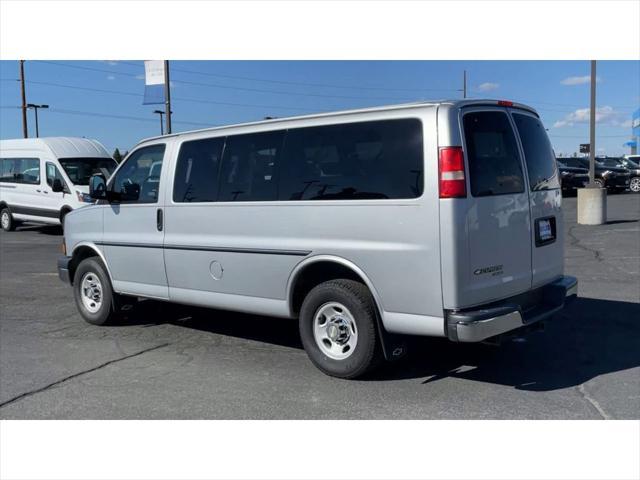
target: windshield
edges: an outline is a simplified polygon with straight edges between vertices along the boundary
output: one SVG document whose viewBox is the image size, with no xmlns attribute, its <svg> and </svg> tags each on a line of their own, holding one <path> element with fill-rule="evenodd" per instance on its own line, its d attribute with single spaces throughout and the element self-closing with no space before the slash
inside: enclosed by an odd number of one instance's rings
<svg viewBox="0 0 640 480">
<path fill-rule="evenodd" d="M 564 167 L 581 168 L 589 168 L 588 161 L 584 160 L 580 158 L 572 157 L 564 157 L 556 160 Z"/>
<path fill-rule="evenodd" d="M 597 162 L 602 165 L 608 167 L 624 167 L 619 159 L 615 158 L 606 158 L 602 159 L 597 159 Z"/>
<path fill-rule="evenodd" d="M 117 163 L 112 158 L 67 158 L 65 159 L 58 159 L 60 163 L 70 180 L 75 185 L 80 185 L 84 186 L 89 185 L 89 180 L 92 175 L 102 173 L 108 179 L 117 167 Z"/>
</svg>

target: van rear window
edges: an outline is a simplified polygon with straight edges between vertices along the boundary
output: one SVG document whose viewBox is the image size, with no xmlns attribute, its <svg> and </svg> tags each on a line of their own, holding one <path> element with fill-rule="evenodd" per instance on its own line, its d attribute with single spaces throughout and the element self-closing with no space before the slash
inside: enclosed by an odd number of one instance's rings
<svg viewBox="0 0 640 480">
<path fill-rule="evenodd" d="M 463 123 L 469 169 L 471 193 L 475 197 L 519 193 L 524 192 L 524 182 L 515 135 L 506 113 L 498 111 L 469 112 L 463 116 Z"/>
<path fill-rule="evenodd" d="M 539 119 L 529 115 L 513 113 L 513 116 L 521 141 L 523 147 L 529 179 L 530 187 L 531 191 L 555 189 L 560 188 L 557 171 L 554 153 L 544 127 Z"/>
</svg>

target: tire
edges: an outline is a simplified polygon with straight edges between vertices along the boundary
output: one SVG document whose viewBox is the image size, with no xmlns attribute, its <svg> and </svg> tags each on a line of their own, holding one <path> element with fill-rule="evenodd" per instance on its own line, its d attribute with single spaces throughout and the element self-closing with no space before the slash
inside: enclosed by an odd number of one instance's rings
<svg viewBox="0 0 640 480">
<path fill-rule="evenodd" d="M 596 178 L 595 180 L 594 178 L 594 183 L 600 187 L 601 188 L 605 188 L 605 184 L 604 180 L 600 179 L 601 178 Z"/>
<path fill-rule="evenodd" d="M 60 228 L 63 233 L 64 233 L 64 224 L 66 215 L 72 210 L 65 209 L 61 211 L 59 219 L 60 221 Z"/>
<path fill-rule="evenodd" d="M 80 313 L 84 320 L 93 325 L 107 325 L 115 323 L 117 316 L 117 310 L 116 305 L 117 295 L 114 294 L 109 278 L 101 261 L 96 257 L 90 257 L 83 260 L 78 266 L 75 272 L 73 286 L 75 302 Z"/>
<path fill-rule="evenodd" d="M 13 217 L 9 208 L 4 206 L 0 212 L 0 224 L 2 229 L 7 232 L 15 230 L 17 224 Z"/>
<path fill-rule="evenodd" d="M 634 193 L 640 193 L 640 177 L 632 177 L 630 181 L 629 189 Z"/>
<path fill-rule="evenodd" d="M 337 279 L 322 283 L 311 290 L 304 299 L 300 313 L 299 325 L 301 338 L 305 351 L 314 365 L 327 375 L 348 379 L 359 377 L 373 370 L 380 362 L 382 358 L 381 346 L 379 342 L 376 325 L 376 310 L 371 294 L 365 285 L 355 281 L 343 279 Z"/>
</svg>

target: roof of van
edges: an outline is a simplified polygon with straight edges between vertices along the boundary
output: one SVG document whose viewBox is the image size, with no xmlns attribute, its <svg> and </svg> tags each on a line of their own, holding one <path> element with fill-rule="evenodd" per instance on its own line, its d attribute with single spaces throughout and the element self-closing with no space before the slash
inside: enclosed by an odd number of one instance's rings
<svg viewBox="0 0 640 480">
<path fill-rule="evenodd" d="M 0 150 L 33 150 L 50 151 L 56 158 L 95 157 L 111 157 L 103 145 L 96 140 L 83 138 L 71 137 L 42 137 L 40 138 L 14 139 L 0 140 Z"/>
<path fill-rule="evenodd" d="M 339 111 L 325 112 L 297 116 L 283 117 L 237 124 L 232 124 L 174 133 L 167 135 L 150 137 L 140 141 L 139 144 L 159 139 L 184 135 L 194 133 L 200 133 L 236 127 L 262 125 L 265 124 L 276 124 L 281 122 L 338 116 L 342 116 L 363 113 L 410 109 L 422 107 L 446 105 L 454 108 L 458 108 L 466 106 L 486 105 L 493 106 L 509 106 L 527 110 L 537 114 L 536 110 L 531 107 L 524 104 L 505 100 L 485 99 L 447 99 L 443 100 L 424 101 L 363 108 Z"/>
</svg>

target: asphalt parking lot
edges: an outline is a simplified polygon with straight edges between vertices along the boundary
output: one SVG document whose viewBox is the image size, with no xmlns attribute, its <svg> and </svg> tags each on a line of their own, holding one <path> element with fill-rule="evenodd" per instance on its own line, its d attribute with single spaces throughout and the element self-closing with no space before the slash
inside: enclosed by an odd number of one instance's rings
<svg viewBox="0 0 640 480">
<path fill-rule="evenodd" d="M 444 340 L 416 339 L 408 356 L 398 363 L 388 365 L 367 380 L 345 381 L 327 377 L 314 368 L 302 350 L 295 322 L 219 311 L 204 310 L 145 301 L 133 308 L 121 326 L 97 327 L 86 324 L 77 313 L 71 290 L 57 279 L 56 263 L 61 237 L 57 228 L 23 227 L 12 233 L 0 232 L 0 419 L 611 419 L 640 419 L 640 195 L 625 194 L 608 197 L 608 225 L 593 227 L 576 225 L 576 198 L 565 198 L 566 273 L 579 277 L 579 298 L 548 325 L 545 331 L 495 347 L 486 345 L 457 345 Z"/>
</svg>

